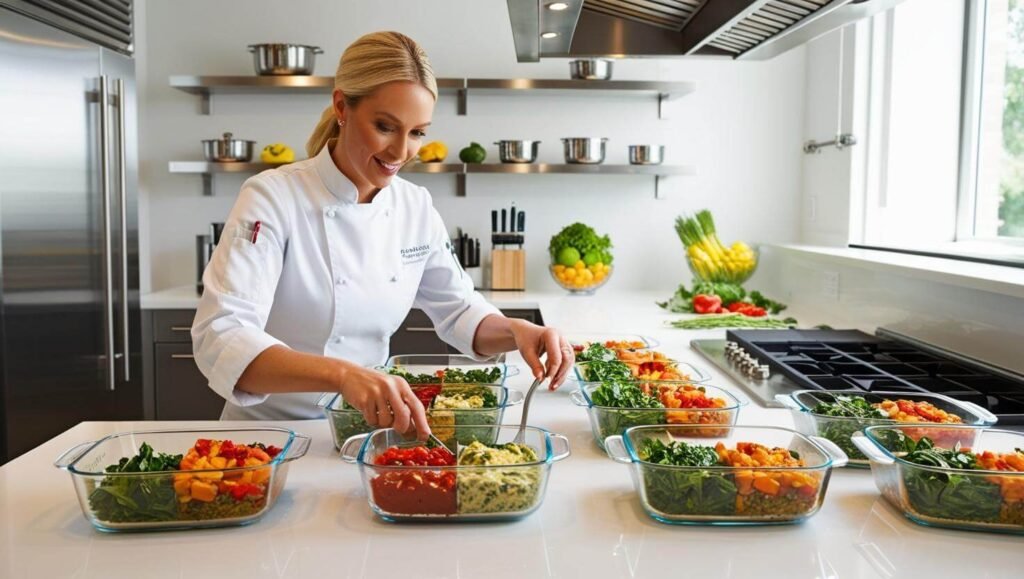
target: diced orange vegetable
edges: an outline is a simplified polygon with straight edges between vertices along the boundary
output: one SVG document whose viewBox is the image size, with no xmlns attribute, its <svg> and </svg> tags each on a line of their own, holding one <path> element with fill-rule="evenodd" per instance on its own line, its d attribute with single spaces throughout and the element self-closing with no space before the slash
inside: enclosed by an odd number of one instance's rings
<svg viewBox="0 0 1024 579">
<path fill-rule="evenodd" d="M 191 495 L 193 499 L 205 502 L 211 502 L 217 497 L 217 489 L 215 485 L 198 480 L 192 481 L 191 491 Z"/>
<path fill-rule="evenodd" d="M 775 478 L 771 476 L 765 476 L 760 478 L 755 479 L 753 483 L 754 488 L 763 493 L 772 496 L 777 495 L 781 487 L 780 482 Z"/>
</svg>

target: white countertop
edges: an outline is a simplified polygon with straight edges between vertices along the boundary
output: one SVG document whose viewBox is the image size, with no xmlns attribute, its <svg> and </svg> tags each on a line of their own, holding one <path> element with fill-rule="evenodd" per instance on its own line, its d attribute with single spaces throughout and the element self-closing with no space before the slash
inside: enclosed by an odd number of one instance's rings
<svg viewBox="0 0 1024 579">
<path fill-rule="evenodd" d="M 787 577 L 1020 577 L 1024 568 L 1024 538 L 926 528 L 907 521 L 880 498 L 868 471 L 841 469 L 833 474 L 822 511 L 804 524 L 772 527 L 700 527 L 668 526 L 649 519 L 640 509 L 627 467 L 611 461 L 594 444 L 585 411 L 570 403 L 571 382 L 558 391 L 536 394 L 530 423 L 570 437 L 573 455 L 554 466 L 544 505 L 529 518 L 512 523 L 407 525 L 384 523 L 371 515 L 356 467 L 342 462 L 335 452 L 325 420 L 277 423 L 314 437 L 308 456 L 293 463 L 283 497 L 264 519 L 248 527 L 142 534 L 107 534 L 95 531 L 83 517 L 68 475 L 50 465 L 68 447 L 118 431 L 197 426 L 203 423 L 84 423 L 0 468 L 0 577 L 246 577 L 489 577 Z M 689 348 L 689 340 L 700 333 L 667 329 L 663 321 L 674 318 L 652 305 L 658 294 L 599 294 L 593 298 L 532 294 L 497 294 L 495 303 L 538 304 L 547 323 L 571 332 L 608 331 L 645 334 L 661 341 L 659 350 L 708 370 L 717 384 L 733 391 L 741 390 Z M 793 426 L 787 411 L 749 405 L 740 412 L 739 423 Z M 525 373 L 509 380 L 510 387 L 525 388 L 530 380 Z M 519 407 L 506 414 L 506 422 L 518 423 Z M 703 337 L 720 336 L 720 332 L 702 332 Z"/>
</svg>

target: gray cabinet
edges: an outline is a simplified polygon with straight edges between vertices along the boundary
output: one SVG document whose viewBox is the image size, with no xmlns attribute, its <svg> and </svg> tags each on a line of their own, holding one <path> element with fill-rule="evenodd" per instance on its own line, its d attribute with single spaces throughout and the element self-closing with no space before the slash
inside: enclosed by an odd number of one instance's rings
<svg viewBox="0 0 1024 579">
<path fill-rule="evenodd" d="M 225 401 L 210 389 L 207 381 L 196 366 L 193 356 L 190 331 L 196 310 L 146 310 L 144 316 L 145 411 L 146 419 L 169 420 L 199 420 L 219 418 Z M 391 339 L 390 350 L 391 355 L 458 353 L 437 336 L 432 323 L 423 311 L 413 309 Z M 508 317 L 524 319 L 543 326 L 543 320 L 538 309 L 504 309 L 503 313 Z"/>
</svg>

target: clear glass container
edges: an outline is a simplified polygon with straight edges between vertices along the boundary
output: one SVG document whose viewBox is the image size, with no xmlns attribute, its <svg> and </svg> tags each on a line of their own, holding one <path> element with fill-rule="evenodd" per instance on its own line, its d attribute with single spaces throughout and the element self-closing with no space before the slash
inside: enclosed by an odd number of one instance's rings
<svg viewBox="0 0 1024 579">
<path fill-rule="evenodd" d="M 486 370 L 496 367 L 500 369 L 500 378 L 494 381 L 493 384 L 502 386 L 507 378 L 518 375 L 519 369 L 515 366 L 506 364 L 504 354 L 485 360 L 478 360 L 468 356 L 459 354 L 416 354 L 412 355 L 398 355 L 390 357 L 385 365 L 381 369 L 386 372 L 391 369 L 398 368 L 415 375 L 426 374 L 433 376 L 446 370 L 455 369 L 464 371 L 477 370 Z M 482 383 L 478 381 L 474 383 Z"/>
<path fill-rule="evenodd" d="M 598 343 L 604 345 L 610 342 L 628 343 L 632 346 L 624 349 L 635 350 L 645 350 L 654 348 L 658 346 L 660 342 L 650 337 L 638 334 L 620 333 L 590 332 L 574 332 L 563 334 L 574 348 L 583 349 L 593 343 Z"/>
<path fill-rule="evenodd" d="M 609 436 L 605 442 L 606 453 L 616 461 L 632 465 L 631 472 L 642 508 L 655 520 L 672 524 L 739 525 L 796 523 L 813 516 L 823 503 L 832 469 L 846 463 L 846 455 L 830 441 L 815 437 L 808 437 L 789 429 L 771 427 L 737 426 L 724 428 L 709 426 L 649 425 L 629 428 L 621 435 Z M 691 467 L 659 464 L 643 460 L 638 453 L 645 439 L 657 439 L 667 444 L 674 441 L 713 447 L 719 443 L 734 449 L 738 443 L 753 442 L 772 448 L 781 447 L 797 453 L 806 465 L 801 467 L 737 467 L 725 466 Z"/>
<path fill-rule="evenodd" d="M 533 513 L 542 504 L 552 464 L 570 456 L 568 439 L 562 435 L 552 434 L 543 429 L 527 426 L 523 443 L 535 450 L 537 461 L 526 463 L 481 466 L 471 465 L 449 466 L 384 466 L 374 464 L 375 459 L 393 445 L 405 448 L 428 445 L 390 429 L 383 429 L 349 438 L 342 446 L 341 459 L 359 466 L 371 509 L 384 520 L 434 522 L 490 521 L 518 519 Z M 491 445 L 513 442 L 520 427 L 509 425 L 486 427 L 490 431 L 482 442 Z M 455 426 L 456 438 L 463 438 L 458 431 L 468 427 Z M 460 444 L 459 452 L 466 448 Z"/>
<path fill-rule="evenodd" d="M 719 387 L 705 384 L 693 384 L 689 382 L 643 381 L 635 384 L 667 385 L 681 387 L 693 386 L 703 389 L 707 397 L 725 399 L 725 406 L 717 408 L 625 408 L 595 405 L 591 395 L 603 382 L 582 382 L 579 389 L 569 396 L 576 406 L 586 407 L 595 441 L 603 449 L 607 436 L 622 434 L 628 428 L 644 425 L 688 424 L 730 426 L 736 423 L 740 407 L 747 402 L 742 401 L 733 394 Z"/>
<path fill-rule="evenodd" d="M 753 254 L 753 262 L 751 266 L 747 268 L 733 269 L 722 267 L 709 271 L 695 265 L 692 257 L 687 254 L 686 262 L 693 276 L 695 282 L 699 281 L 731 283 L 741 285 L 752 277 L 756 270 L 759 263 L 759 248 L 755 247 L 751 247 Z"/>
<path fill-rule="evenodd" d="M 923 425 L 887 425 L 869 427 L 853 437 L 854 444 L 868 457 L 876 485 L 885 499 L 909 519 L 921 525 L 990 532 L 1024 533 L 1024 471 L 984 470 L 968 470 L 921 465 L 903 459 L 907 452 L 893 435 L 899 434 L 919 440 L 923 436 L 948 439 L 950 430 L 960 431 L 954 438 L 961 443 L 961 449 L 969 449 L 978 454 L 986 452 L 1013 454 L 1024 448 L 1024 433 L 975 426 Z"/>
<path fill-rule="evenodd" d="M 118 433 L 73 447 L 58 457 L 54 465 L 70 473 L 84 516 L 96 528 L 102 531 L 134 531 L 179 529 L 241 525 L 257 521 L 273 507 L 284 487 L 290 462 L 305 455 L 311 438 L 287 429 L 266 427 L 192 430 L 159 430 Z M 136 457 L 145 442 L 155 453 L 186 454 L 199 439 L 229 440 L 237 444 L 250 445 L 257 442 L 282 449 L 268 463 L 257 466 L 198 470 L 172 470 L 153 472 L 106 473 L 106 467 L 117 464 L 122 458 Z M 187 483 L 197 479 L 216 488 L 228 481 L 252 485 L 252 491 L 239 500 L 221 488 L 208 500 L 182 499 L 176 484 Z"/>
<path fill-rule="evenodd" d="M 849 457 L 848 467 L 868 468 L 868 460 L 851 441 L 851 436 L 869 426 L 898 424 L 895 420 L 827 416 L 813 411 L 819 403 L 831 403 L 839 396 L 863 398 L 870 403 L 877 403 L 886 400 L 908 400 L 914 402 L 927 402 L 944 411 L 959 416 L 965 425 L 988 426 L 996 423 L 997 417 L 987 410 L 971 402 L 959 401 L 943 395 L 911 392 L 867 392 L 858 390 L 838 391 L 801 390 L 788 395 L 782 394 L 776 396 L 776 400 L 792 411 L 795 428 L 803 434 L 824 437 L 836 443 Z M 952 443 L 956 440 L 942 439 L 936 442 Z M 947 435 L 959 435 L 958 431 L 950 431 Z"/>
<path fill-rule="evenodd" d="M 478 384 L 428 385 L 424 386 L 412 386 L 414 392 L 436 388 L 438 396 L 452 398 L 457 396 L 465 399 L 483 393 L 485 407 L 475 408 L 453 408 L 454 404 L 445 403 L 443 397 L 436 407 L 433 402 L 427 409 L 427 418 L 433 434 L 448 444 L 454 440 L 465 445 L 475 439 L 480 439 L 492 432 L 489 426 L 500 424 L 506 408 L 521 404 L 525 398 L 522 392 L 501 386 Z M 376 428 L 366 422 L 361 412 L 346 404 L 341 394 L 324 394 L 318 404 L 323 407 L 332 435 L 336 449 L 340 449 L 343 443 L 350 437 L 372 431 Z M 482 429 L 467 428 L 456 431 L 453 426 L 482 425 Z M 454 439 L 457 431 L 461 439 Z"/>
</svg>

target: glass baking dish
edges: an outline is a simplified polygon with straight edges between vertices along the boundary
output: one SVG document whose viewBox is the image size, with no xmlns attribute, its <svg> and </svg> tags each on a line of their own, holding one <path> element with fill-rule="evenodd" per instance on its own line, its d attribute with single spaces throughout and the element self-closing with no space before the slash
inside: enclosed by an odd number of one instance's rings
<svg viewBox="0 0 1024 579">
<path fill-rule="evenodd" d="M 390 374 L 392 370 L 399 369 L 413 375 L 430 375 L 430 382 L 423 382 L 407 379 L 410 384 L 440 383 L 444 380 L 434 377 L 449 370 L 465 372 L 476 370 L 489 370 L 493 368 L 499 369 L 498 378 L 493 381 L 472 380 L 467 382 L 492 384 L 502 386 L 507 378 L 518 375 L 519 371 L 518 367 L 506 364 L 504 354 L 482 361 L 468 356 L 456 354 L 415 354 L 411 355 L 398 355 L 390 357 L 384 366 L 377 368 Z"/>
<path fill-rule="evenodd" d="M 432 385 L 411 387 L 420 399 L 430 398 L 431 402 L 427 408 L 427 418 L 433 434 L 448 444 L 459 435 L 457 442 L 467 444 L 476 438 L 482 440 L 493 431 L 487 426 L 500 424 L 505 410 L 509 407 L 521 404 L 525 398 L 522 392 L 504 387 L 486 384 Z M 341 394 L 323 394 L 318 403 L 324 410 L 336 449 L 340 449 L 343 443 L 352 436 L 370 432 L 376 428 L 366 422 L 361 412 L 346 404 Z M 458 400 L 470 400 L 478 396 L 484 406 L 478 408 L 459 408 Z M 453 426 L 483 425 L 483 429 L 464 428 L 456 431 Z M 437 397 L 431 396 L 436 389 Z M 425 391 L 431 391 L 424 396 Z"/>
<path fill-rule="evenodd" d="M 524 444 L 536 452 L 536 460 L 517 464 L 434 466 L 402 466 L 378 465 L 373 461 L 391 447 L 410 448 L 428 445 L 390 429 L 383 429 L 349 438 L 341 447 L 342 460 L 359 465 L 371 509 L 384 520 L 433 522 L 492 521 L 523 518 L 533 512 L 542 504 L 552 464 L 570 456 L 568 438 L 529 425 L 525 430 Z M 498 425 L 489 427 L 490 433 L 485 437 L 489 446 L 511 443 L 519 430 L 518 426 Z M 475 446 L 459 445 L 459 457 L 475 454 Z M 455 426 L 456 438 L 463 438 L 458 431 L 468 427 Z"/>
<path fill-rule="evenodd" d="M 649 425 L 629 428 L 621 435 L 609 436 L 605 442 L 606 453 L 616 461 L 633 465 L 631 472 L 642 508 L 655 520 L 671 524 L 749 525 L 797 523 L 813 516 L 823 503 L 832 468 L 842 466 L 846 461 L 846 455 L 833 442 L 817 437 L 808 437 L 789 429 L 774 427 L 737 426 L 724 428 L 711 426 Z M 754 443 L 787 449 L 806 464 L 800 467 L 758 466 L 741 467 L 723 466 L 694 467 L 659 464 L 644 460 L 640 454 L 646 439 L 655 439 L 667 444 L 676 441 L 711 447 L 721 443 L 727 448 L 736 448 L 738 443 Z"/>
<path fill-rule="evenodd" d="M 660 342 L 652 338 L 638 334 L 619 333 L 575 332 L 564 335 L 568 342 L 577 350 L 584 349 L 592 343 L 599 343 L 608 347 L 609 342 L 617 342 L 629 345 L 623 349 L 638 350 L 643 350 L 655 348 L 660 345 Z"/>
<path fill-rule="evenodd" d="M 73 447 L 57 458 L 54 465 L 70 473 L 84 516 L 96 528 L 102 531 L 136 531 L 198 528 L 249 524 L 259 519 L 274 506 L 286 482 L 289 463 L 305 455 L 311 438 L 287 429 L 266 427 L 192 430 L 160 430 L 117 433 Z M 155 453 L 186 455 L 201 439 L 219 441 L 229 440 L 238 445 L 261 444 L 281 450 L 266 463 L 253 466 L 144 472 L 105 472 L 107 467 L 139 454 L 145 444 Z M 198 483 L 211 494 L 201 494 L 192 486 Z M 233 489 L 245 492 L 239 497 L 234 496 Z"/>
<path fill-rule="evenodd" d="M 898 424 L 897 420 L 829 416 L 813 412 L 818 403 L 832 403 L 839 397 L 865 398 L 869 403 L 877 403 L 886 400 L 907 400 L 913 402 L 927 402 L 939 409 L 960 417 L 965 425 L 988 426 L 996 423 L 997 417 L 987 410 L 971 402 L 957 400 L 939 394 L 904 392 L 866 392 L 858 390 L 835 391 L 802 390 L 789 394 L 778 394 L 776 400 L 791 410 L 796 430 L 804 434 L 824 437 L 833 441 L 849 456 L 849 467 L 868 468 L 868 460 L 851 441 L 851 436 L 869 426 Z M 940 440 L 949 444 L 956 441 Z M 953 435 L 957 435 L 958 431 L 949 431 Z"/>
<path fill-rule="evenodd" d="M 671 387 L 702 390 L 707 397 L 725 400 L 724 406 L 712 408 L 628 408 L 596 405 L 592 397 L 594 391 L 602 386 L 606 382 L 581 382 L 579 390 L 571 393 L 570 398 L 576 406 L 586 407 L 595 441 L 602 449 L 607 436 L 622 434 L 627 428 L 643 425 L 678 424 L 698 424 L 730 426 L 736 423 L 740 407 L 747 403 L 728 391 L 713 385 L 703 384 L 694 384 L 684 381 L 642 381 L 623 383 L 640 386 L 648 384 L 654 387 Z"/>
<path fill-rule="evenodd" d="M 1024 534 L 1024 433 L 973 426 L 925 425 L 886 425 L 869 427 L 852 437 L 854 444 L 868 457 L 876 485 L 885 499 L 909 519 L 922 525 L 969 530 Z M 931 439 L 947 437 L 950 430 L 961 431 L 955 438 L 960 444 L 959 450 L 981 455 L 988 453 L 1013 455 L 1011 470 L 985 470 L 990 464 L 978 464 L 982 468 L 970 470 L 919 464 L 905 459 L 911 444 L 917 445 L 923 436 Z M 935 448 L 951 449 L 956 446 L 944 446 L 936 443 Z"/>
</svg>

